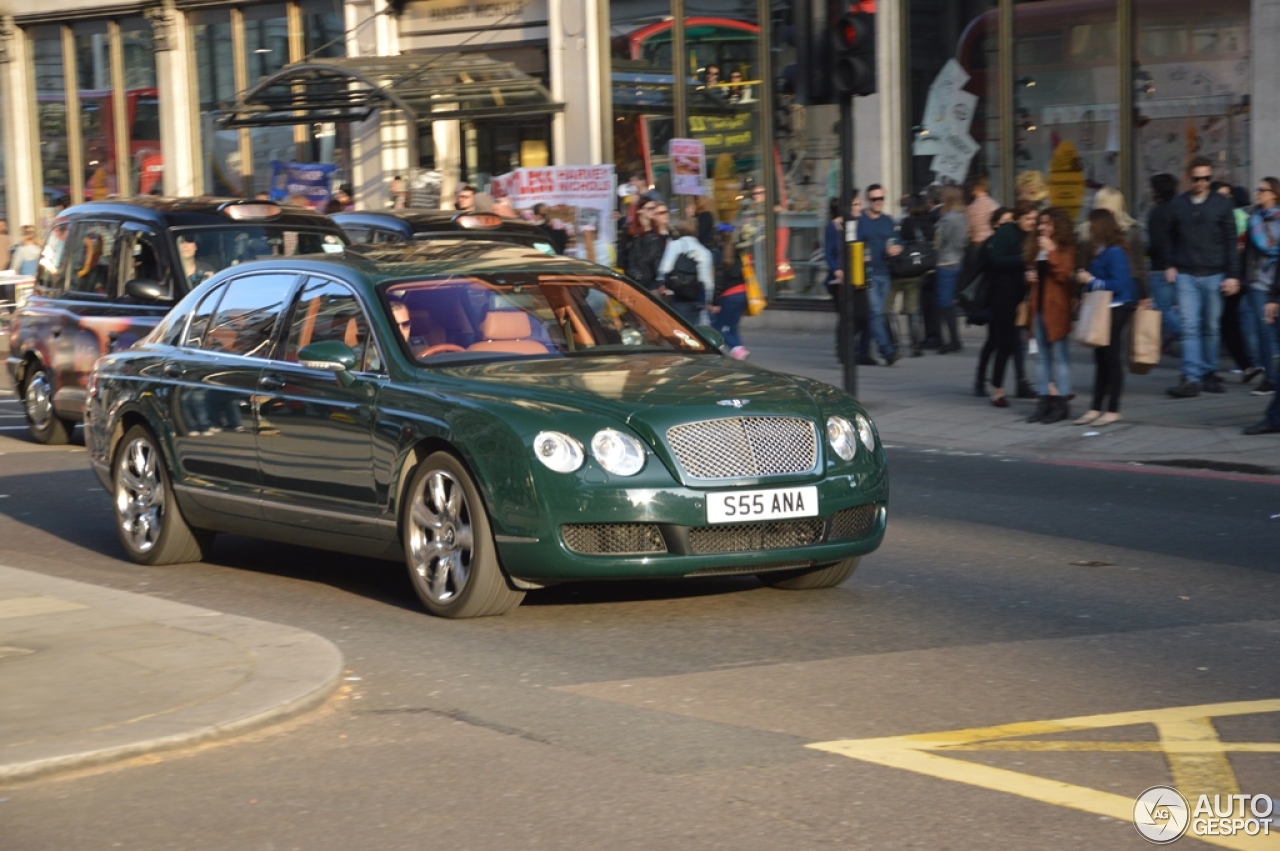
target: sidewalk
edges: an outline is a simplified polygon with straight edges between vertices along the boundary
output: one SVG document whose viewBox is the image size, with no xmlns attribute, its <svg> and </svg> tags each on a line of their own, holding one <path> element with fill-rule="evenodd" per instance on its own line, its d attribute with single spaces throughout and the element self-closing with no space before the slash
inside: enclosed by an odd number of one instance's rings
<svg viewBox="0 0 1280 851">
<path fill-rule="evenodd" d="M 304 631 L 168 601 L 0 566 L 0 785 L 231 736 L 307 711 L 323 703 L 339 684 L 342 668 L 342 654 L 328 641 Z"/>
<path fill-rule="evenodd" d="M 1244 436 L 1240 430 L 1260 420 L 1271 398 L 1249 395 L 1258 382 L 1244 386 L 1239 376 L 1220 369 L 1228 390 L 1224 395 L 1206 394 L 1190 399 L 1172 399 L 1164 391 L 1179 380 L 1179 360 L 1166 356 L 1161 364 L 1145 376 L 1126 374 L 1121 407 L 1123 421 L 1103 428 L 1075 427 L 1068 421 L 1051 425 L 1025 423 L 1036 402 L 1012 398 L 1016 385 L 1011 362 L 1004 383 L 1013 407 L 1001 410 L 973 394 L 977 360 L 985 335 L 985 328 L 962 328 L 964 351 L 940 356 L 930 349 L 917 359 L 906 355 L 893 366 L 857 367 L 857 395 L 871 414 L 886 444 L 1121 464 L 1142 463 L 1280 475 L 1280 435 Z M 834 355 L 835 314 L 796 313 L 771 316 L 767 322 L 745 319 L 742 332 L 752 363 L 844 386 L 843 370 Z M 1089 408 L 1093 377 L 1092 351 L 1074 343 L 1071 348 L 1073 388 L 1078 397 L 1071 403 L 1072 420 Z M 1028 379 L 1034 382 L 1036 358 L 1027 356 Z"/>
</svg>

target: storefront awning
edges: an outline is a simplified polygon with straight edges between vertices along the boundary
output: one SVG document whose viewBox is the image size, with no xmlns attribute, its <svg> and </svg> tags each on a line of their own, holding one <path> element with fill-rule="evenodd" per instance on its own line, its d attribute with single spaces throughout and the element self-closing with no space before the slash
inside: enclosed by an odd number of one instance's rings
<svg viewBox="0 0 1280 851">
<path fill-rule="evenodd" d="M 226 127 L 260 127 L 326 122 L 362 122 L 382 108 L 400 109 L 408 120 L 421 126 L 439 120 L 509 119 L 548 115 L 563 110 L 564 104 L 553 102 L 545 86 L 510 63 L 496 61 L 483 55 L 451 53 L 356 57 L 304 61 L 288 65 L 239 95 L 234 102 L 220 104 L 218 123 Z"/>
</svg>

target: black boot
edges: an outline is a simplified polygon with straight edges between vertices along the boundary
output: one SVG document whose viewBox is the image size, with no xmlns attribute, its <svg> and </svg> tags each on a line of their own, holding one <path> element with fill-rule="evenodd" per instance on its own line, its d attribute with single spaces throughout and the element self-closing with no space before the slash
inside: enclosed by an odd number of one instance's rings
<svg viewBox="0 0 1280 851">
<path fill-rule="evenodd" d="M 911 357 L 919 357 L 923 355 L 924 330 L 924 325 L 922 316 L 918 314 L 912 314 L 908 316 L 908 327 L 912 345 Z"/>
<path fill-rule="evenodd" d="M 1016 397 L 1020 399 L 1028 399 L 1037 398 L 1037 393 L 1028 380 L 1020 379 L 1017 385 Z"/>
<path fill-rule="evenodd" d="M 958 332 L 957 316 L 955 307 L 943 309 L 942 312 L 946 330 L 950 339 L 938 349 L 939 353 L 959 352 L 963 349 Z"/>
<path fill-rule="evenodd" d="M 1048 424 L 1056 423 L 1068 418 L 1070 412 L 1069 407 L 1065 399 L 1060 396 L 1051 396 L 1049 399 L 1049 406 L 1045 415 L 1042 420 L 1043 423 Z"/>
<path fill-rule="evenodd" d="M 1029 423 L 1037 423 L 1043 421 L 1048 413 L 1050 401 L 1050 397 L 1042 395 L 1038 397 L 1037 405 L 1034 411 L 1025 421 Z"/>
</svg>

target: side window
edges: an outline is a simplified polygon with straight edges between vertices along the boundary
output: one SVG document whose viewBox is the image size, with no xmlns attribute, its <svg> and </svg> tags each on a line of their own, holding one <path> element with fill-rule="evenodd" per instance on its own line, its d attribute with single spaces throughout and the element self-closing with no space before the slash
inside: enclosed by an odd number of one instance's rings
<svg viewBox="0 0 1280 851">
<path fill-rule="evenodd" d="M 267 357 L 275 330 L 297 276 L 289 273 L 265 273 L 237 278 L 229 283 L 205 334 L 202 349 L 253 357 Z"/>
<path fill-rule="evenodd" d="M 282 359 L 297 363 L 299 350 L 313 343 L 328 341 L 343 342 L 357 352 L 357 371 L 381 371 L 382 361 L 376 342 L 371 337 L 368 321 L 354 293 L 346 286 L 336 282 L 313 278 L 301 290 L 291 313 L 291 324 Z"/>
<path fill-rule="evenodd" d="M 118 295 L 124 296 L 125 284 L 133 280 L 155 281 L 163 285 L 168 295 L 172 296 L 172 283 L 163 272 L 159 254 L 152 234 L 126 228 L 121 230 L 117 244 L 116 259 Z"/>
<path fill-rule="evenodd" d="M 208 329 L 212 315 L 226 289 L 224 285 L 216 287 L 206 294 L 192 314 L 189 326 L 182 323 L 177 323 L 174 332 L 174 338 L 165 342 L 188 347 L 200 347 L 202 339 Z M 185 336 L 181 336 L 185 326 Z"/>
<path fill-rule="evenodd" d="M 379 244 L 389 244 L 400 243 L 405 241 L 401 235 L 392 232 L 376 229 L 373 232 L 372 242 Z"/>
<path fill-rule="evenodd" d="M 369 229 L 364 227 L 344 226 L 343 229 L 351 243 L 359 244 L 371 242 Z"/>
<path fill-rule="evenodd" d="M 70 223 L 64 221 L 56 223 L 49 232 L 42 250 L 37 271 L 37 286 L 43 289 L 60 291 L 65 288 L 66 266 L 66 244 Z"/>
<path fill-rule="evenodd" d="M 68 291 L 82 294 L 109 295 L 113 287 L 112 266 L 120 223 L 107 221 L 80 221 L 74 228 L 71 241 L 71 258 Z"/>
</svg>

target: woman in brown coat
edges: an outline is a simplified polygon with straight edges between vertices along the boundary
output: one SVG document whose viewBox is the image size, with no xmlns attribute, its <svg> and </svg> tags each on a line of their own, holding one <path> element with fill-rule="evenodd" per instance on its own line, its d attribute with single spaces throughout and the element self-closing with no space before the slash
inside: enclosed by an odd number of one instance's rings
<svg viewBox="0 0 1280 851">
<path fill-rule="evenodd" d="M 1028 268 L 1029 302 L 1031 326 L 1039 352 L 1037 371 L 1038 405 L 1027 422 L 1056 423 L 1069 417 L 1068 400 L 1072 393 L 1068 341 L 1075 288 L 1073 278 L 1077 262 L 1075 233 L 1070 216 L 1062 208 L 1049 208 L 1039 214 L 1036 239 L 1027 239 L 1025 251 Z"/>
</svg>

